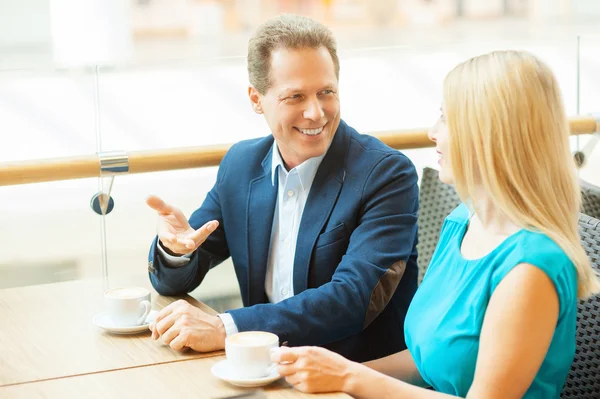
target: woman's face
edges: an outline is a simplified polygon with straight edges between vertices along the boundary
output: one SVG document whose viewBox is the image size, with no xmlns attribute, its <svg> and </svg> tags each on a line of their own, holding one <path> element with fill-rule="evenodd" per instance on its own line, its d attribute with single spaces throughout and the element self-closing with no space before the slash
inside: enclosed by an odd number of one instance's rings
<svg viewBox="0 0 600 399">
<path fill-rule="evenodd" d="M 445 122 L 444 108 L 440 108 L 441 114 L 437 122 L 429 132 L 428 136 L 436 145 L 436 151 L 439 157 L 438 162 L 440 166 L 440 170 L 439 177 L 442 182 L 448 184 L 453 184 L 454 181 L 450 159 L 449 138 L 449 132 Z"/>
</svg>

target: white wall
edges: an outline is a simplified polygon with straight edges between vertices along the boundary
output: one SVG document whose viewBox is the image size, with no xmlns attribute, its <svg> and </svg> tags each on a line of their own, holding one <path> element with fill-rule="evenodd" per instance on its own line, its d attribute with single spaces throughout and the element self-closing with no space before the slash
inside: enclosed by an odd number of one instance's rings
<svg viewBox="0 0 600 399">
<path fill-rule="evenodd" d="M 49 0 L 0 0 L 0 47 L 12 47 L 49 45 L 51 40 L 50 25 Z"/>
<path fill-rule="evenodd" d="M 600 1 L 596 0 L 571 0 L 573 9 L 575 16 L 584 17 L 600 17 Z"/>
<path fill-rule="evenodd" d="M 596 18 L 600 16 L 600 1 L 596 0 L 529 0 L 530 16 L 534 19 L 550 19 L 561 17 L 566 17 L 583 18 L 587 19 L 592 18 Z"/>
</svg>

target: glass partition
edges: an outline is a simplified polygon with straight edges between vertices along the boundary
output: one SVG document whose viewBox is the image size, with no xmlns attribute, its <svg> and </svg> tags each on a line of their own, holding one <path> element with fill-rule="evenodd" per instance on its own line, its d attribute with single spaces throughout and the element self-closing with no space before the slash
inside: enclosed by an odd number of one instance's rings
<svg viewBox="0 0 600 399">
<path fill-rule="evenodd" d="M 111 195 L 115 202 L 114 210 L 106 216 L 107 250 L 107 260 L 110 284 L 114 285 L 116 281 L 121 281 L 128 276 L 147 272 L 148 264 L 148 253 L 150 245 L 156 234 L 157 213 L 145 204 L 146 197 L 151 194 L 157 195 L 170 204 L 179 208 L 189 217 L 194 210 L 200 206 L 215 181 L 217 168 L 200 168 L 194 169 L 122 176 L 116 176 Z M 192 295 L 219 310 L 241 306 L 241 300 L 237 281 L 231 260 L 227 260 L 209 273 L 199 288 L 194 291 Z M 94 214 L 97 219 L 101 217 Z"/>
<path fill-rule="evenodd" d="M 578 106 L 582 115 L 592 115 L 600 122 L 600 76 L 598 72 L 600 63 L 600 36 L 596 35 L 584 35 L 579 38 L 579 60 L 578 67 L 579 91 Z M 600 132 L 594 135 L 587 135 L 579 137 L 576 142 L 577 149 L 583 153 L 586 161 L 583 167 L 580 171 L 580 178 L 597 186 L 600 186 L 600 145 Z"/>
<path fill-rule="evenodd" d="M 246 70 L 245 57 L 232 57 L 156 62 L 129 65 L 123 68 L 101 68 L 99 90 L 101 101 L 100 117 L 102 124 L 103 150 L 137 150 L 232 143 L 241 140 L 268 134 L 268 128 L 262 117 L 254 113 L 250 107 L 247 92 L 248 79 Z"/>
<path fill-rule="evenodd" d="M 89 207 L 90 198 L 97 190 L 97 181 L 93 179 L 86 179 L 46 183 L 0 187 L 0 217 L 2 249 L 0 256 L 0 288 L 101 277 L 100 238 L 100 219 Z"/>
<path fill-rule="evenodd" d="M 5 162 L 23 160 L 71 156 L 95 152 L 96 148 L 96 122 L 95 73 L 87 70 L 64 70 L 53 68 L 0 69 L 0 102 L 1 128 L 3 132 L 3 144 L 0 149 L 0 159 Z"/>
<path fill-rule="evenodd" d="M 432 126 L 439 115 L 443 78 L 456 64 L 472 56 L 496 49 L 518 48 L 530 51 L 546 61 L 558 76 L 569 116 L 597 111 L 600 82 L 596 77 L 596 60 L 600 44 L 599 38 L 583 37 L 578 53 L 576 31 L 566 28 L 531 25 L 525 20 L 508 20 L 499 25 L 478 20 L 442 25 L 444 12 L 423 8 L 410 15 L 434 22 L 417 30 L 415 22 L 398 23 L 402 9 L 389 8 L 387 15 L 369 2 L 353 1 L 276 2 L 256 1 L 252 2 L 226 2 L 218 6 L 204 2 L 186 19 L 184 13 L 171 10 L 160 25 L 159 2 L 135 8 L 132 31 L 135 45 L 130 60 L 112 65 L 42 69 L 29 68 L 0 70 L 0 129 L 8 133 L 0 151 L 3 161 L 9 161 L 91 154 L 100 151 L 130 151 L 227 143 L 270 134 L 263 117 L 253 112 L 247 99 L 246 40 L 259 22 L 282 11 L 302 12 L 328 22 L 338 37 L 341 67 L 340 90 L 342 117 L 361 133 Z M 82 179 L 71 181 L 0 187 L 1 218 L 4 249 L 0 255 L 0 285 L 11 286 L 102 277 L 102 219 L 89 208 L 90 199 L 99 189 L 99 179 Z M 105 218 L 108 275 L 111 286 L 135 273 L 145 273 L 148 250 L 155 233 L 156 215 L 144 202 L 148 194 L 157 194 L 189 215 L 201 204 L 216 179 L 216 167 L 115 177 L 112 187 L 115 208 Z M 193 295 L 214 305 L 219 310 L 240 305 L 238 283 L 230 261 L 210 272 L 205 282 Z M 437 155 L 432 148 L 403 150 L 420 172 L 426 166 L 437 167 Z M 591 160 L 581 177 L 592 180 L 597 162 Z M 573 149 L 582 148 L 589 138 L 573 139 Z M 581 79 L 578 104 L 577 75 Z"/>
<path fill-rule="evenodd" d="M 455 66 L 471 57 L 495 50 L 517 49 L 531 52 L 549 65 L 559 81 L 568 116 L 577 115 L 577 75 L 578 67 L 577 36 L 561 38 L 543 36 L 538 38 L 505 38 L 443 42 L 360 49 L 348 49 L 341 52 L 340 88 L 343 117 L 361 132 L 367 132 L 432 126 L 438 117 L 441 103 L 443 81 L 447 73 Z M 426 166 L 437 165 L 437 155 L 432 148 L 404 150 L 420 172 Z M 589 92 L 599 85 L 587 80 L 583 83 Z M 573 152 L 577 149 L 577 138 L 572 138 Z"/>
<path fill-rule="evenodd" d="M 0 284 L 1 288 L 88 278 L 101 276 L 99 266 L 99 220 L 91 211 L 88 204 L 91 197 L 97 190 L 97 181 L 93 179 L 78 180 L 0 187 L 0 215 L 2 250 L 0 256 Z M 3 138 L 0 154 L 2 162 L 20 161 L 91 154 L 96 151 L 96 127 L 94 74 L 87 71 L 60 70 L 55 68 L 22 68 L 8 64 L 6 69 L 0 70 L 0 128 Z"/>
</svg>

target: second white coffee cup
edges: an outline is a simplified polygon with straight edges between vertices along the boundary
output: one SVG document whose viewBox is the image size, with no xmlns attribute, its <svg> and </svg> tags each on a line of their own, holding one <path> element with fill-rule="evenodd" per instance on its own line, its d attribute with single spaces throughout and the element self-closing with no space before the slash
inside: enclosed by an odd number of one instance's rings
<svg viewBox="0 0 600 399">
<path fill-rule="evenodd" d="M 242 379 L 252 379 L 265 377 L 270 373 L 274 366 L 270 359 L 271 353 L 271 349 L 279 346 L 279 339 L 277 335 L 268 332 L 252 331 L 247 331 L 231 335 L 226 338 L 225 347 L 228 366 L 230 371 L 234 377 Z"/>
<path fill-rule="evenodd" d="M 104 295 L 105 308 L 111 322 L 116 326 L 134 326 L 143 324 L 151 310 L 150 295 L 150 291 L 142 287 L 120 287 L 107 290 Z"/>
</svg>

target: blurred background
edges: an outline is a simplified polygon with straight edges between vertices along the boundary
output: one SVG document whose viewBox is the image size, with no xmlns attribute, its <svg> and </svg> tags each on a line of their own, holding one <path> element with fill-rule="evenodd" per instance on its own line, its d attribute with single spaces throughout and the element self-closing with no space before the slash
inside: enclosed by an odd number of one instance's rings
<svg viewBox="0 0 600 399">
<path fill-rule="evenodd" d="M 340 86 L 342 117 L 361 132 L 428 127 L 438 118 L 443 77 L 453 66 L 471 56 L 497 49 L 527 49 L 548 63 L 559 79 L 569 115 L 600 113 L 600 0 L 0 0 L 0 162 L 62 157 L 117 150 L 129 151 L 226 143 L 269 134 L 265 121 L 251 111 L 247 97 L 246 48 L 248 39 L 258 24 L 280 13 L 304 14 L 327 24 L 336 34 L 341 61 Z M 147 194 L 157 194 L 190 215 L 202 202 L 215 180 L 216 167 L 116 177 L 112 186 L 115 209 L 103 219 L 89 208 L 90 198 L 110 181 L 90 179 L 0 187 L 0 288 L 102 277 L 103 225 L 109 278 L 146 271 L 148 247 L 155 234 L 156 215 L 143 203 Z M 230 261 L 214 269 L 193 295 L 220 311 L 241 305 L 238 286 Z M 580 177 L 600 186 L 600 149 L 595 149 Z M 438 165 L 434 149 L 404 151 L 419 168 Z M 571 138 L 573 149 L 584 149 L 590 137 Z"/>
</svg>

